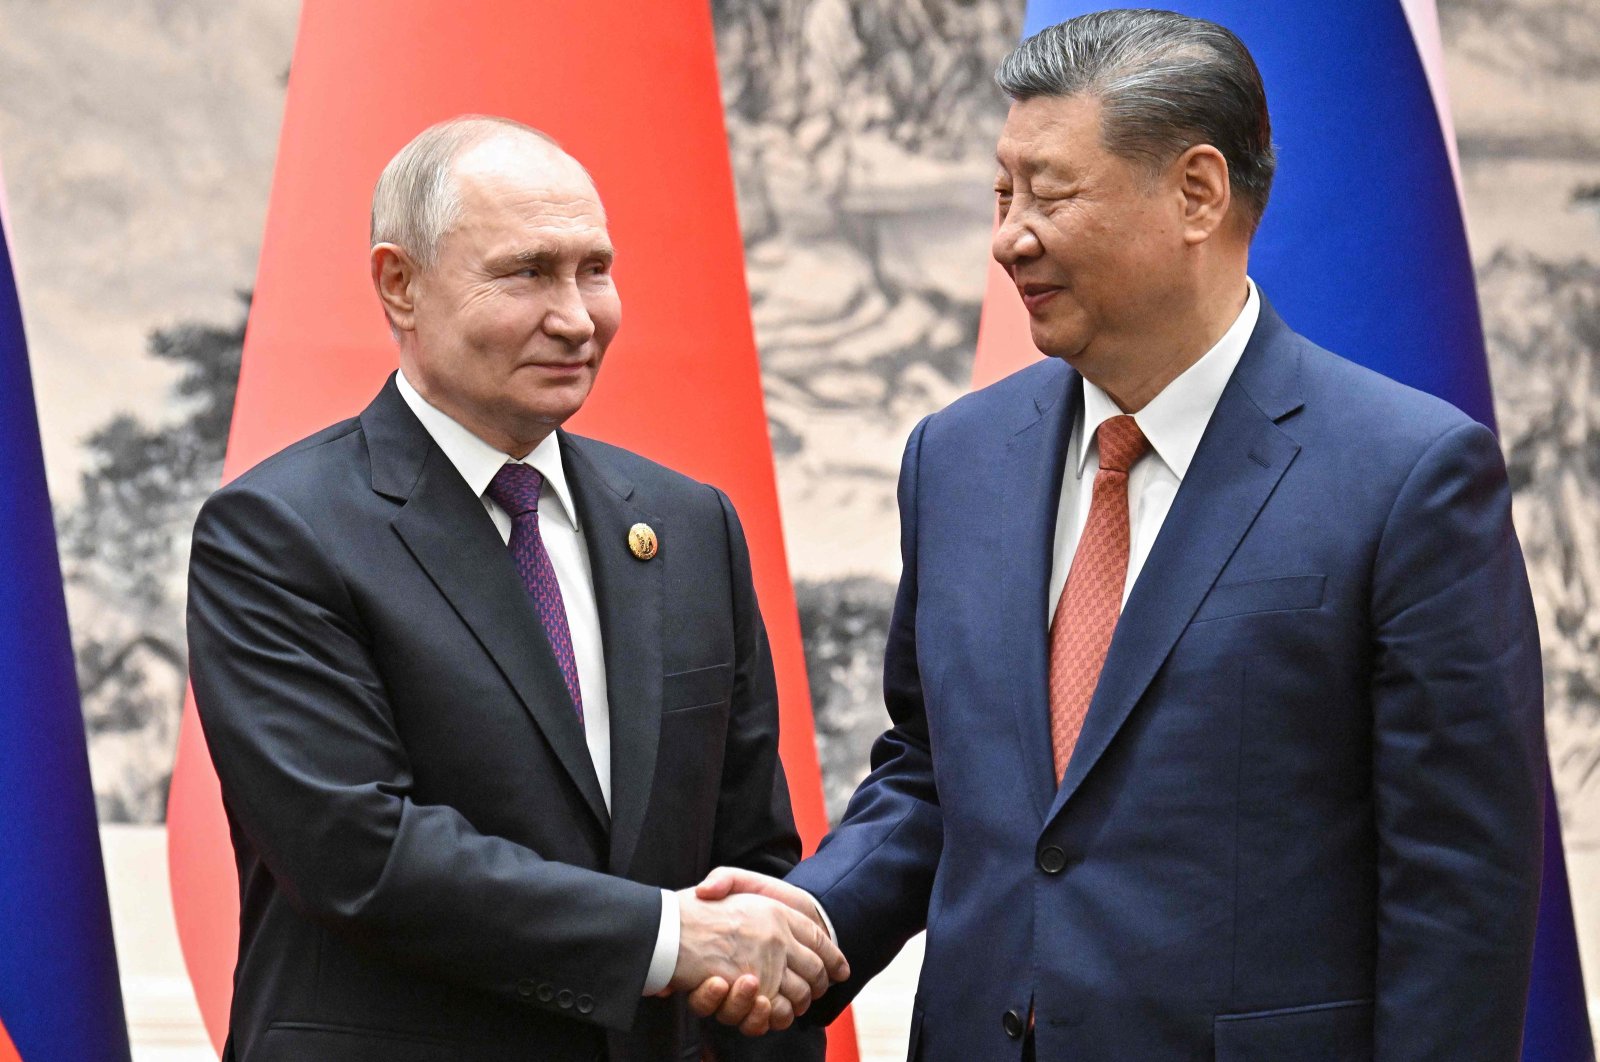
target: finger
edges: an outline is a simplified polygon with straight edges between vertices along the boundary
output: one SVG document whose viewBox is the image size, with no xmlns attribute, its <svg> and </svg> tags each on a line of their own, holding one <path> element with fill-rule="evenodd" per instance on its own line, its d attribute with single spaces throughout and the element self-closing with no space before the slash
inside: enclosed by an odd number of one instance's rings
<svg viewBox="0 0 1600 1062">
<path fill-rule="evenodd" d="M 795 1019 L 795 1012 L 789 1000 L 780 995 L 772 1001 L 772 1011 L 769 1026 L 769 1031 L 781 1031 L 790 1027 Z"/>
<path fill-rule="evenodd" d="M 815 907 L 806 893 L 777 879 L 752 871 L 731 867 L 717 867 L 695 889 L 697 897 L 703 900 L 716 900 L 735 894 L 753 894 L 773 899 L 802 914 L 810 916 Z"/>
<path fill-rule="evenodd" d="M 794 1017 L 798 1017 L 804 1014 L 811 1004 L 814 994 L 812 986 L 792 971 L 786 970 L 780 995 L 792 1005 Z"/>
<path fill-rule="evenodd" d="M 824 962 L 812 948 L 822 934 L 813 927 L 808 931 L 805 926 L 800 926 L 797 933 L 792 937 L 786 955 L 787 967 L 810 985 L 812 995 L 821 995 L 829 985 L 830 979 Z"/>
<path fill-rule="evenodd" d="M 688 1005 L 693 1013 L 702 1018 L 709 1017 L 719 1009 L 730 994 L 731 986 L 723 977 L 714 976 L 707 979 L 688 995 Z"/>
<path fill-rule="evenodd" d="M 715 900 L 722 899 L 734 892 L 737 881 L 737 873 L 733 868 L 717 867 L 694 889 L 698 898 L 704 900 Z"/>
<path fill-rule="evenodd" d="M 829 978 L 835 983 L 843 982 L 850 977 L 850 966 L 838 946 L 826 933 L 821 933 L 816 953 L 827 969 Z"/>
<path fill-rule="evenodd" d="M 748 1016 L 739 1025 L 739 1031 L 747 1036 L 758 1036 L 763 1035 L 768 1031 L 773 1007 L 772 1001 L 765 996 L 758 996 Z"/>
<path fill-rule="evenodd" d="M 837 944 L 824 929 L 811 920 L 805 920 L 805 925 L 796 932 L 796 938 L 807 946 L 815 955 L 825 970 L 829 979 L 835 983 L 848 979 L 850 973 L 848 964 Z"/>
<path fill-rule="evenodd" d="M 716 1019 L 724 1025 L 740 1025 L 760 1003 L 759 981 L 751 975 L 743 975 L 737 978 L 723 1003 L 716 1011 Z"/>
</svg>

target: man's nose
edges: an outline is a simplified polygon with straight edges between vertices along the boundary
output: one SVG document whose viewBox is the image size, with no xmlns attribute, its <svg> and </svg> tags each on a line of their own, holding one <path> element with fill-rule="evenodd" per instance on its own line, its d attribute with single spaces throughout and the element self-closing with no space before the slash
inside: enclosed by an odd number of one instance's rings
<svg viewBox="0 0 1600 1062">
<path fill-rule="evenodd" d="M 1042 247 L 1037 237 L 1026 223 L 1019 210 L 1014 204 L 999 220 L 992 239 L 991 250 L 993 258 L 1003 266 L 1010 267 L 1022 261 L 1036 257 L 1042 252 Z"/>
<path fill-rule="evenodd" d="M 595 326 L 575 279 L 559 285 L 544 317 L 542 328 L 549 335 L 562 339 L 575 346 L 582 344 L 594 335 Z"/>
</svg>

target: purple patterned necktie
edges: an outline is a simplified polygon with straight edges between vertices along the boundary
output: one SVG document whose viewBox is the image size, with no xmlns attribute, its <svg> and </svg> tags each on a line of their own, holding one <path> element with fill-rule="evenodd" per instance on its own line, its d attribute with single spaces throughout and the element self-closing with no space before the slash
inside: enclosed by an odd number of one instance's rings
<svg viewBox="0 0 1600 1062">
<path fill-rule="evenodd" d="M 507 462 L 496 474 L 486 492 L 512 519 L 509 548 L 543 625 L 556 661 L 561 671 L 581 723 L 583 719 L 583 707 L 574 652 L 561 590 L 539 529 L 538 502 L 544 477 L 530 465 Z"/>
</svg>

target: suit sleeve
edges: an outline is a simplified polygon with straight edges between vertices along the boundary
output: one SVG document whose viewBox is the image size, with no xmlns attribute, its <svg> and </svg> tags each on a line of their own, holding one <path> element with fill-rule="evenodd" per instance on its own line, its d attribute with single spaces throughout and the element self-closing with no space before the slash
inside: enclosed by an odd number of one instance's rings
<svg viewBox="0 0 1600 1062">
<path fill-rule="evenodd" d="M 618 1030 L 632 1025 L 663 908 L 658 889 L 551 860 L 505 839 L 481 834 L 451 807 L 419 804 L 412 799 L 413 776 L 355 604 L 315 533 L 289 505 L 267 492 L 234 486 L 216 494 L 200 513 L 191 560 L 188 618 L 193 689 L 237 844 L 242 839 L 295 908 L 327 930 L 394 961 L 420 967 L 523 1007 L 546 1009 Z M 537 998 L 535 984 L 554 985 L 595 1001 L 588 1016 Z"/>
<path fill-rule="evenodd" d="M 1373 762 L 1378 846 L 1377 982 L 1375 988 L 1375 1058 L 1380 1062 L 1444 1059 L 1518 1059 L 1539 896 L 1545 756 L 1540 655 L 1531 597 L 1511 518 L 1510 492 L 1496 440 L 1481 424 L 1463 424 L 1433 441 L 1398 493 L 1381 539 L 1373 571 L 1372 619 L 1375 642 Z"/>
<path fill-rule="evenodd" d="M 907 940 L 925 927 L 934 874 L 942 852 L 943 822 L 937 794 L 916 639 L 918 596 L 917 537 L 917 490 L 918 464 L 926 427 L 925 419 L 909 437 L 898 486 L 903 570 L 892 615 L 885 655 L 884 695 L 892 726 L 876 740 L 871 753 L 871 773 L 854 794 L 839 825 L 825 839 L 816 854 L 795 868 L 787 880 L 812 894 L 827 912 L 852 971 L 851 980 L 830 990 L 806 1015 L 808 1021 L 831 1022 L 867 981 L 887 966 Z"/>
</svg>

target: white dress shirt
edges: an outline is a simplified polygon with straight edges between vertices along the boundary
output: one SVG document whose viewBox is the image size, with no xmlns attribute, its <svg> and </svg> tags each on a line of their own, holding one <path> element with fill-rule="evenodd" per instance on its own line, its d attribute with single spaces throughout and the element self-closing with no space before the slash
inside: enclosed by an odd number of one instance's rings
<svg viewBox="0 0 1600 1062">
<path fill-rule="evenodd" d="M 553 432 L 520 461 L 535 468 L 543 478 L 538 507 L 540 534 L 554 570 L 566 613 L 582 699 L 585 739 L 608 811 L 611 800 L 610 712 L 600 624 L 589 557 L 565 473 L 558 438 Z M 509 543 L 512 518 L 485 493 L 501 466 L 519 461 L 495 449 L 450 416 L 427 402 L 401 372 L 397 372 L 396 383 L 402 398 L 484 506 L 504 542 Z M 666 988 L 676 966 L 680 933 L 677 894 L 663 889 L 662 916 L 656 945 L 643 990 L 647 996 Z"/>
<path fill-rule="evenodd" d="M 1235 321 L 1214 346 L 1133 416 L 1151 446 L 1129 471 L 1130 553 L 1123 598 L 1125 603 L 1159 533 L 1214 410 L 1243 353 L 1260 315 L 1260 297 L 1253 282 L 1247 278 L 1248 298 Z M 1066 582 L 1075 552 L 1089 513 L 1099 461 L 1095 431 L 1106 420 L 1123 412 L 1101 388 L 1085 379 L 1082 404 L 1074 419 L 1058 506 L 1048 601 L 1050 612 L 1043 621 L 1049 624 Z"/>
</svg>

